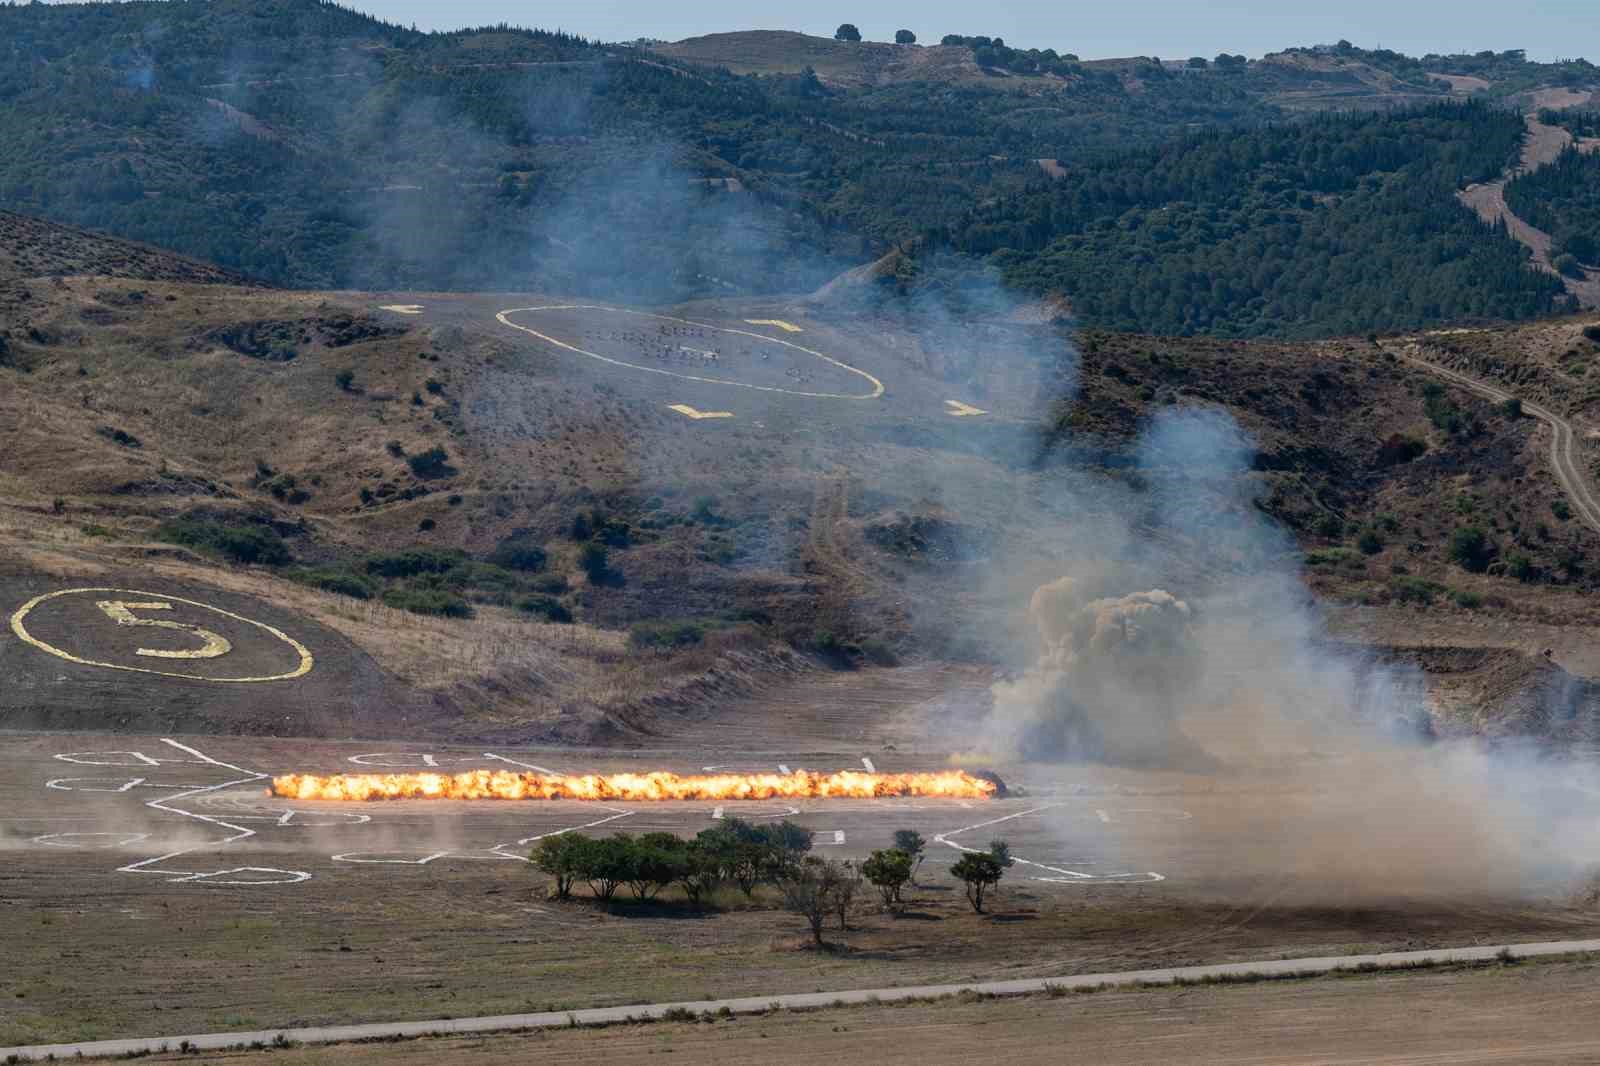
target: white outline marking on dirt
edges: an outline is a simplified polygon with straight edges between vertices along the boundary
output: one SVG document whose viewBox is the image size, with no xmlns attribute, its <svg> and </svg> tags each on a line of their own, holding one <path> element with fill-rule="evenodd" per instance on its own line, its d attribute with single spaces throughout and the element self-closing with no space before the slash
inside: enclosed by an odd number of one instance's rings
<svg viewBox="0 0 1600 1066">
<path fill-rule="evenodd" d="M 701 411 L 687 404 L 668 404 L 668 409 L 694 420 L 734 418 L 734 413 L 727 411 Z"/>
<path fill-rule="evenodd" d="M 988 411 L 974 407 L 963 402 L 947 398 L 944 402 L 950 409 L 946 413 L 954 417 L 966 417 L 986 415 Z"/>
<path fill-rule="evenodd" d="M 745 319 L 746 324 L 761 326 L 772 326 L 791 333 L 797 333 L 804 332 L 803 328 L 781 319 Z"/>
<path fill-rule="evenodd" d="M 861 759 L 861 763 L 868 773 L 877 773 L 876 768 L 870 757 L 864 756 Z"/>
<path fill-rule="evenodd" d="M 423 311 L 423 305 L 415 304 L 398 304 L 394 305 L 380 305 L 378 309 L 404 315 L 420 315 Z"/>
<path fill-rule="evenodd" d="M 103 752 L 78 752 L 53 755 L 54 759 L 81 765 L 108 766 L 160 766 L 162 761 L 153 759 L 141 752 L 135 751 L 105 751 Z M 132 762 L 83 758 L 83 756 L 113 756 L 122 755 L 132 756 L 136 761 Z M 188 762 L 188 760 L 168 760 L 174 762 Z"/>
<path fill-rule="evenodd" d="M 258 867 L 238 867 L 224 870 L 202 871 L 186 871 L 151 869 L 149 867 L 210 847 L 221 847 L 256 835 L 255 830 L 206 815 L 166 805 L 176 801 L 234 786 L 259 783 L 270 776 L 211 758 L 198 750 L 168 738 L 161 738 L 162 742 L 208 764 L 235 771 L 248 776 L 208 786 L 184 786 L 182 791 L 145 802 L 146 807 L 215 825 L 233 831 L 234 835 L 170 852 L 118 868 L 117 872 L 166 875 L 169 883 L 195 882 L 234 885 L 292 884 L 310 880 L 312 875 L 305 871 Z M 224 875 L 248 872 L 285 875 L 279 879 L 224 880 Z"/>
<path fill-rule="evenodd" d="M 841 845 L 845 843 L 846 839 L 846 835 L 844 830 L 835 830 L 833 843 L 837 845 Z"/>
<path fill-rule="evenodd" d="M 47 846 L 68 849 L 102 850 L 128 846 L 148 839 L 149 833 L 122 833 L 102 831 L 84 831 L 47 834 L 32 838 L 31 843 Z M 83 838 L 115 838 L 107 842 L 95 844 L 75 842 Z"/>
<path fill-rule="evenodd" d="M 724 818 L 724 807 L 718 806 L 713 809 L 711 816 L 713 820 L 720 820 Z"/>
<path fill-rule="evenodd" d="M 435 756 L 427 753 L 393 752 L 377 752 L 360 754 L 347 757 L 347 761 L 357 765 L 396 769 L 416 767 L 417 764 L 403 761 L 398 763 L 391 761 L 376 762 L 372 760 L 420 760 L 420 765 L 431 768 L 436 768 L 440 765 Z"/>
<path fill-rule="evenodd" d="M 1105 809 L 1096 809 L 1096 814 L 1099 820 L 1103 823 L 1109 824 L 1112 820 L 1110 815 Z"/>
<path fill-rule="evenodd" d="M 69 791 L 96 792 L 126 792 L 145 783 L 148 779 L 144 778 L 128 779 L 116 788 L 79 787 L 75 783 L 87 781 L 102 781 L 115 780 L 108 778 L 89 778 L 69 778 L 48 780 L 45 784 L 45 788 Z"/>
<path fill-rule="evenodd" d="M 492 759 L 523 767 L 552 777 L 562 777 L 567 776 L 558 771 L 493 753 L 485 752 L 482 757 L 488 759 Z"/>
<path fill-rule="evenodd" d="M 495 317 L 503 325 L 527 333 L 556 346 L 609 364 L 680 379 L 804 397 L 851 400 L 869 400 L 881 398 L 885 390 L 882 382 L 871 374 L 818 352 L 781 339 L 762 334 L 667 316 L 597 305 L 581 305 L 569 304 L 514 308 L 498 312 Z M 627 314 L 676 322 L 747 336 L 788 347 L 820 359 L 838 368 L 864 378 L 873 384 L 873 390 L 866 394 L 847 394 L 808 392 L 718 378 L 696 376 L 632 363 L 591 352 L 510 321 L 506 316 L 522 312 L 536 312 L 553 310 L 585 310 Z"/>
<path fill-rule="evenodd" d="M 788 765 L 779 762 L 778 768 L 781 773 L 786 775 L 792 773 Z"/>
<path fill-rule="evenodd" d="M 398 852 L 350 852 L 330 855 L 332 861 L 357 864 L 392 865 L 413 865 L 422 866 L 449 855 L 449 850 L 427 854 L 423 859 L 368 858 L 363 856 L 393 855 Z"/>
<path fill-rule="evenodd" d="M 1053 883 L 1083 885 L 1087 883 L 1106 884 L 1145 883 L 1164 881 L 1165 877 L 1153 871 L 1145 873 L 1087 874 L 1072 870 L 1048 865 L 1013 855 L 1013 862 L 1044 870 L 1064 876 L 1053 878 L 1036 876 L 1033 880 Z M 983 853 L 986 849 L 968 847 L 949 839 L 951 836 L 990 826 L 1047 810 L 1064 806 L 1063 801 L 1043 805 L 960 828 L 936 834 L 934 841 L 968 853 Z M 1138 881 L 1124 880 L 1137 877 Z"/>
<path fill-rule="evenodd" d="M 513 842 L 493 846 L 487 850 L 498 852 L 503 848 L 512 847 L 525 847 L 529 844 L 549 836 L 555 836 L 590 828 L 631 816 L 635 811 L 602 805 L 601 809 L 617 812 L 608 817 L 581 825 L 568 827 L 523 838 Z M 507 855 L 507 857 L 527 862 L 532 862 L 526 855 Z"/>
</svg>

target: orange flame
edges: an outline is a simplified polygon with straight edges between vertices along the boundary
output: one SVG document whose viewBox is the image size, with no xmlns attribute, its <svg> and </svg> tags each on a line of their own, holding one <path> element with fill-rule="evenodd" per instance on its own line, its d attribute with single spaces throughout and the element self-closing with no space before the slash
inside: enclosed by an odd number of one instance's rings
<svg viewBox="0 0 1600 1066">
<path fill-rule="evenodd" d="M 313 775 L 289 774 L 272 778 L 271 796 L 300 800 L 367 801 L 398 799 L 645 801 L 674 800 L 763 800 L 767 799 L 908 797 L 989 798 L 997 790 L 994 783 L 959 770 L 928 773 L 883 774 L 846 770 L 829 774 L 799 770 L 787 774 L 715 775 L 679 775 L 668 772 L 633 774 L 558 776 L 496 770 L 478 770 L 455 774 L 434 773 Z"/>
</svg>

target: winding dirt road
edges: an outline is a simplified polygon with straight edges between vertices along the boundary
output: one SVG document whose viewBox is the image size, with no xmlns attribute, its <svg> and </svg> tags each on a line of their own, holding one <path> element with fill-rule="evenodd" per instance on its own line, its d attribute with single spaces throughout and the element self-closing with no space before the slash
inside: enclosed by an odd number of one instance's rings
<svg viewBox="0 0 1600 1066">
<path fill-rule="evenodd" d="M 1553 412 L 1537 404 L 1523 399 L 1522 410 L 1551 426 L 1550 464 L 1556 477 L 1582 521 L 1593 530 L 1600 534 L 1600 503 L 1593 494 L 1578 457 L 1575 432 L 1571 424 Z M 1420 357 L 1418 344 L 1414 340 L 1402 348 L 1389 347 L 1389 351 L 1410 364 L 1496 402 L 1504 402 L 1514 398 L 1510 392 Z"/>
</svg>

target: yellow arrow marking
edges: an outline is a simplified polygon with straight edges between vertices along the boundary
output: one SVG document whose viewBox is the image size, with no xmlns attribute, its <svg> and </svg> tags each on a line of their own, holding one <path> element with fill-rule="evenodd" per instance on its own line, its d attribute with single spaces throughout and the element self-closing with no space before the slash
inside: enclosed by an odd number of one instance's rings
<svg viewBox="0 0 1600 1066">
<path fill-rule="evenodd" d="M 956 417 L 963 417 L 984 415 L 990 413 L 959 401 L 946 399 L 945 403 L 950 409 L 947 413 Z"/>
<path fill-rule="evenodd" d="M 684 415 L 689 418 L 695 420 L 733 417 L 733 413 L 725 411 L 701 411 L 686 404 L 674 404 L 668 405 L 670 409 Z"/>
</svg>

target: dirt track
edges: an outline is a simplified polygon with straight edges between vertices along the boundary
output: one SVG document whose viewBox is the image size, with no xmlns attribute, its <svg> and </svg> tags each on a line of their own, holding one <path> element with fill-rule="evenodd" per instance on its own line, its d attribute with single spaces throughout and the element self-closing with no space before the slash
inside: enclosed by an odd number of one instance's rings
<svg viewBox="0 0 1600 1066">
<path fill-rule="evenodd" d="M 1528 133 L 1524 143 L 1519 166 L 1509 171 L 1498 181 L 1471 185 L 1457 194 L 1458 201 L 1473 209 L 1486 223 L 1504 222 L 1509 236 L 1529 249 L 1536 267 L 1561 279 L 1569 292 L 1578 299 L 1580 306 L 1589 308 L 1600 306 L 1600 282 L 1593 275 L 1580 279 L 1565 276 L 1555 269 L 1551 261 L 1552 236 L 1531 225 L 1511 211 L 1504 198 L 1504 189 L 1509 180 L 1553 162 L 1572 142 L 1572 137 L 1565 129 L 1544 124 L 1532 113 L 1526 116 Z M 1593 150 L 1594 144 L 1586 140 L 1580 145 L 1585 151 Z"/>
<path fill-rule="evenodd" d="M 1583 522 L 1596 532 L 1600 532 L 1600 503 L 1593 494 L 1575 452 L 1575 433 L 1570 423 L 1546 408 L 1525 400 L 1521 403 L 1523 411 L 1547 423 L 1552 429 L 1550 460 L 1554 474 L 1569 497 Z M 1418 345 L 1412 344 L 1394 353 L 1409 363 L 1496 402 L 1504 402 L 1513 398 L 1512 394 L 1501 389 L 1421 358 Z"/>
</svg>

